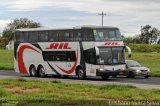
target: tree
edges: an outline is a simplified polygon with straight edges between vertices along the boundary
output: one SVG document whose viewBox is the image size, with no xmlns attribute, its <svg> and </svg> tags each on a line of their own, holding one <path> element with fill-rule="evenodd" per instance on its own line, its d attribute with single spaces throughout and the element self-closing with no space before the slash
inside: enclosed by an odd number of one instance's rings
<svg viewBox="0 0 160 106">
<path fill-rule="evenodd" d="M 157 38 L 160 34 L 160 32 L 157 28 L 153 27 L 153 28 L 149 25 L 144 26 L 141 30 L 140 41 L 141 39 L 142 43 L 150 44 L 149 43 L 151 44 L 152 42 L 157 40 Z"/>
<path fill-rule="evenodd" d="M 32 20 L 30 20 L 26 18 L 21 18 L 19 19 L 14 19 L 11 23 L 7 24 L 7 25 L 3 31 L 2 35 L 3 37 L 8 39 L 8 41 L 13 40 L 14 36 L 14 29 L 27 28 L 35 28 L 43 26 L 39 23 L 35 22 Z"/>
<path fill-rule="evenodd" d="M 149 39 L 152 35 L 151 34 L 152 27 L 149 25 L 144 26 L 141 30 L 141 34 L 140 38 L 142 42 L 143 43 L 149 44 L 147 43 L 149 43 Z"/>
</svg>

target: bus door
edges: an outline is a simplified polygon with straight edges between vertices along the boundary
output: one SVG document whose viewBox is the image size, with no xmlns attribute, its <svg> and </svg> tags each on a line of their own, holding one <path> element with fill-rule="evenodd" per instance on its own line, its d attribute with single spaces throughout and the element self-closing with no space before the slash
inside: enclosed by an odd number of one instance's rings
<svg viewBox="0 0 160 106">
<path fill-rule="evenodd" d="M 90 76 L 95 76 L 96 74 L 96 66 L 95 68 L 96 64 L 95 66 L 96 60 L 96 54 L 94 48 L 92 49 L 87 50 L 87 53 L 85 59 L 86 57 L 86 63 L 87 61 L 86 68 L 86 74 Z"/>
<path fill-rule="evenodd" d="M 69 71 L 72 72 L 68 74 L 73 75 L 75 73 L 71 71 L 74 66 L 76 63 L 76 52 L 74 51 L 67 51 L 66 54 L 66 69 L 69 73 Z M 77 59 L 77 61 L 78 61 L 78 60 Z M 74 70 L 74 69 L 73 68 L 73 70 Z"/>
</svg>

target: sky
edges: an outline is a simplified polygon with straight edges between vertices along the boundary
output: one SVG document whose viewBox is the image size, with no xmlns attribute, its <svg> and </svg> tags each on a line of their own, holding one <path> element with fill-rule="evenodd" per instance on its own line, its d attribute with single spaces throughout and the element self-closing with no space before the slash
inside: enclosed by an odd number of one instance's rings
<svg viewBox="0 0 160 106">
<path fill-rule="evenodd" d="M 0 33 L 1 33 L 8 23 L 12 22 L 15 18 L 27 18 L 32 20 L 36 22 L 40 22 L 43 26 L 44 27 L 51 27 L 55 28 L 80 26 L 81 25 L 101 25 L 101 16 L 97 14 L 103 11 L 107 14 L 104 18 L 104 26 L 111 26 L 118 27 L 123 35 L 128 36 L 133 36 L 139 34 L 140 34 L 140 30 L 141 26 L 144 26 L 148 24 L 159 29 L 160 29 L 160 0 L 0 0 Z"/>
</svg>

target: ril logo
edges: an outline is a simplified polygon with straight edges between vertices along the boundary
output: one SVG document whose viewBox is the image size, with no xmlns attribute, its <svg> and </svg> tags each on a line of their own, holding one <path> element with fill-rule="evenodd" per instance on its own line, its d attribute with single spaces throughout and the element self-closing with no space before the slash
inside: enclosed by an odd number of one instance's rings
<svg viewBox="0 0 160 106">
<path fill-rule="evenodd" d="M 119 43 L 117 42 L 107 42 L 103 45 L 108 46 L 119 45 Z"/>
<path fill-rule="evenodd" d="M 51 43 L 49 47 L 45 49 L 71 49 L 71 47 L 67 46 L 70 44 L 66 43 Z"/>
</svg>

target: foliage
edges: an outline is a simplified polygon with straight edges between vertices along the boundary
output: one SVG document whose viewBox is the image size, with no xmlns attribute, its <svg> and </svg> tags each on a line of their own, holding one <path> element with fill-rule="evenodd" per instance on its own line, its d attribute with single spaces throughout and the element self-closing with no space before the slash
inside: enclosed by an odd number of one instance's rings
<svg viewBox="0 0 160 106">
<path fill-rule="evenodd" d="M 13 61 L 14 63 L 13 56 L 14 56 L 13 53 L 14 55 L 13 50 L 0 50 L 0 70 L 5 70 L 5 69 L 9 70 L 13 70 L 13 65 L 14 67 Z"/>
<path fill-rule="evenodd" d="M 16 101 L 22 105 L 37 105 L 42 104 L 47 105 L 47 103 L 51 105 L 57 104 L 59 106 L 71 106 L 69 105 L 78 106 L 104 106 L 104 104 L 108 103 L 108 100 L 119 100 L 124 101 L 131 100 L 129 101 L 144 100 L 151 101 L 155 100 L 155 101 L 160 99 L 160 90 L 146 90 L 137 88 L 133 86 L 127 85 L 101 85 L 81 84 L 75 84 L 57 83 L 53 83 L 49 81 L 45 81 L 28 80 L 24 82 L 22 81 L 11 79 L 13 80 L 0 80 L 0 84 L 2 88 L 1 90 L 0 88 L 0 92 L 3 92 L 1 96 L 1 100 L 5 100 L 7 101 L 11 100 Z"/>
<path fill-rule="evenodd" d="M 155 52 L 159 53 L 160 51 L 160 45 L 156 44 L 152 45 L 144 44 L 135 44 L 129 43 L 131 44 L 125 44 L 131 48 L 132 52 L 146 52 L 144 53 L 148 52 L 146 53 Z"/>
<path fill-rule="evenodd" d="M 140 38 L 141 42 L 147 44 L 151 44 L 152 42 L 152 41 L 156 40 L 159 35 L 160 35 L 160 31 L 156 28 L 149 25 L 144 26 L 141 30 L 141 33 Z"/>
<path fill-rule="evenodd" d="M 3 37 L 0 37 L 0 49 L 5 49 L 5 45 L 7 45 L 8 41 L 8 39 Z"/>
<path fill-rule="evenodd" d="M 141 43 L 140 36 L 141 35 L 136 35 L 138 36 L 130 37 L 124 37 L 124 40 L 125 44 L 133 43 L 136 44 L 140 44 Z"/>
<path fill-rule="evenodd" d="M 136 44 L 154 44 L 152 43 L 157 42 L 158 36 L 160 36 L 160 32 L 157 28 L 153 27 L 149 26 L 151 25 L 147 25 L 143 27 L 142 26 L 141 33 L 141 34 L 131 37 L 124 37 L 123 35 L 123 37 L 125 44 L 133 43 Z M 158 44 L 160 44 L 160 40 L 159 39 Z"/>
<path fill-rule="evenodd" d="M 26 28 L 34 28 L 41 27 L 41 24 L 33 21 L 34 20 L 30 20 L 26 18 L 22 18 L 18 19 L 14 19 L 13 22 L 12 22 L 8 24 L 7 25 L 3 31 L 3 32 L 2 36 L 6 38 L 10 41 L 11 40 L 13 40 L 14 36 L 14 31 L 15 29 Z"/>
</svg>

